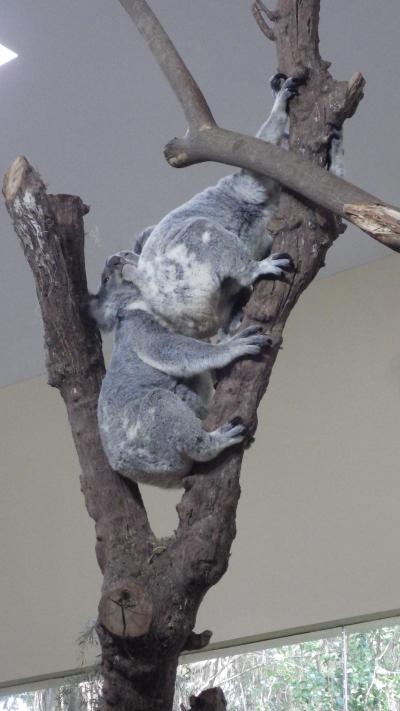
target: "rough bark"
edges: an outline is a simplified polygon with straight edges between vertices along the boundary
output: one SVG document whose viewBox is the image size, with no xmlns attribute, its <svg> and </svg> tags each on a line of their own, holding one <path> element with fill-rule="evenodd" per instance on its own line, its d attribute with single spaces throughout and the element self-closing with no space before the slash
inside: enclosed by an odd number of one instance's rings
<svg viewBox="0 0 400 711">
<path fill-rule="evenodd" d="M 198 697 L 191 696 L 189 701 L 190 705 L 189 710 L 182 706 L 180 711 L 225 711 L 227 707 L 225 696 L 220 688 L 215 688 L 211 689 L 204 690 Z"/>
<path fill-rule="evenodd" d="M 83 253 L 83 216 L 87 209 L 78 197 L 47 195 L 41 178 L 23 157 L 15 160 L 5 177 L 3 190 L 9 212 L 34 275 L 43 318 L 49 383 L 59 388 L 65 402 L 82 470 L 81 485 L 89 512 L 96 524 L 98 561 L 104 577 L 97 629 L 102 647 L 102 668 L 105 680 L 103 710 L 168 711 L 172 703 L 178 655 L 186 648 L 197 649 L 208 643 L 211 633 L 193 634 L 197 610 L 207 590 L 218 581 L 227 568 L 231 544 L 235 535 L 235 513 L 240 493 L 239 478 L 242 452 L 238 447 L 208 465 L 198 467 L 186 481 L 186 490 L 178 507 L 179 525 L 175 535 L 163 542 L 155 540 L 137 487 L 111 471 L 102 451 L 97 428 L 96 405 L 104 369 L 100 336 L 81 308 L 87 293 Z M 275 337 L 276 346 L 257 360 L 242 361 L 227 369 L 219 384 L 208 424 L 209 428 L 237 413 L 255 430 L 257 405 L 267 386 L 280 343 L 284 324 L 296 301 L 322 265 L 327 250 L 340 231 L 339 222 L 330 213 L 288 193 L 282 199 L 281 217 L 276 221 L 275 250 L 291 252 L 299 270 L 284 283 L 259 282 L 246 309 L 246 324 L 262 322 Z M 326 163 L 326 124 L 350 113 L 348 86 L 333 80 L 318 53 L 318 0 L 279 0 L 274 28 L 280 71 L 290 74 L 307 71 L 308 80 L 299 98 L 293 101 L 291 115 L 291 144 L 293 151 L 301 151 L 316 167 L 310 169 L 310 176 L 327 176 L 321 167 Z M 209 158 L 215 158 L 209 138 L 216 129 L 208 108 L 192 78 L 187 85 L 185 67 L 172 55 L 173 45 L 164 41 L 162 61 L 169 81 L 174 77 L 175 89 L 183 104 L 189 103 L 186 114 L 189 122 L 210 148 Z M 259 153 L 260 142 L 231 135 L 233 144 L 222 160 L 264 171 L 253 151 L 252 142 Z M 153 16 L 148 19 L 145 1 L 120 0 L 125 7 L 137 10 L 136 20 L 155 53 L 159 32 Z M 282 152 L 269 154 L 280 165 Z M 356 91 L 352 100 L 352 112 L 361 93 Z M 354 213 L 357 197 L 348 200 Z M 341 190 L 342 181 L 334 182 L 334 191 Z M 208 696 L 219 694 L 208 689 Z"/>
</svg>

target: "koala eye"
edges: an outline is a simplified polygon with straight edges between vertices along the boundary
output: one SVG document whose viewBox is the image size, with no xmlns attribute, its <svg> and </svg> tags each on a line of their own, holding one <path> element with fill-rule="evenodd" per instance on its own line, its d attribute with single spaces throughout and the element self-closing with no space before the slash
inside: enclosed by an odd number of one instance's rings
<svg viewBox="0 0 400 711">
<path fill-rule="evenodd" d="M 110 279 L 110 276 L 107 276 L 103 278 L 103 284 L 107 283 Z"/>
</svg>

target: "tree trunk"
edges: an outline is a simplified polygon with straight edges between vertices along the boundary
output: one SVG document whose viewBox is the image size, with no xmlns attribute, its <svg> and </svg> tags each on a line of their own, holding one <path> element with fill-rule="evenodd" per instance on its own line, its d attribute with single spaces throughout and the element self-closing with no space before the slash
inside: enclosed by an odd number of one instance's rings
<svg viewBox="0 0 400 711">
<path fill-rule="evenodd" d="M 224 695 L 221 689 L 217 688 L 209 689 L 204 691 L 197 697 L 192 696 L 190 699 L 190 709 L 185 709 L 182 705 L 182 711 L 225 711 L 227 707 Z"/>
<path fill-rule="evenodd" d="M 88 210 L 78 197 L 47 195 L 41 178 L 23 157 L 16 158 L 5 178 L 3 190 L 9 212 L 34 276 L 43 319 L 49 383 L 59 389 L 65 402 L 82 472 L 81 485 L 89 514 L 96 522 L 97 558 L 104 577 L 97 627 L 102 649 L 102 670 L 104 677 L 102 709 L 124 711 L 171 711 L 177 662 L 183 649 L 198 649 L 207 644 L 211 633 L 193 634 L 198 608 L 207 590 L 218 581 L 226 570 L 235 533 L 235 513 L 240 494 L 239 477 L 243 452 L 239 447 L 223 453 L 217 460 L 196 468 L 185 481 L 185 492 L 178 507 L 179 526 L 172 538 L 159 542 L 152 532 L 138 487 L 111 470 L 103 453 L 98 433 L 96 411 L 99 390 L 104 372 L 100 335 L 82 307 L 87 295 L 83 250 L 84 244 L 83 216 Z M 285 282 L 259 282 L 246 308 L 244 326 L 261 322 L 274 337 L 275 346 L 256 360 L 242 360 L 227 368 L 219 383 L 206 427 L 211 428 L 239 413 L 254 432 L 256 428 L 258 404 L 265 390 L 278 352 L 285 321 L 299 297 L 321 267 L 327 250 L 340 232 L 340 223 L 331 213 L 289 193 L 282 197 L 280 215 L 276 223 L 274 250 L 290 252 L 299 270 Z M 291 107 L 291 150 L 300 151 L 320 169 L 327 163 L 326 124 L 349 114 L 348 92 L 331 77 L 318 52 L 319 0 L 279 0 L 273 34 L 278 48 L 279 70 L 289 75 L 307 69 L 307 83 Z M 223 708 L 223 694 L 210 690 L 191 700 L 192 708 Z M 182 102 L 187 101 L 188 93 L 181 89 L 182 66 L 177 63 L 175 83 Z M 204 136 L 210 127 L 200 122 L 190 108 L 187 118 Z M 173 45 L 166 43 L 163 50 L 165 62 Z M 148 7 L 144 1 L 132 2 L 139 10 Z M 243 147 L 236 146 L 237 154 L 246 160 Z M 196 84 L 190 83 L 189 97 L 196 93 Z M 235 153 L 227 161 L 235 163 Z M 205 705 L 211 699 L 215 706 Z"/>
</svg>

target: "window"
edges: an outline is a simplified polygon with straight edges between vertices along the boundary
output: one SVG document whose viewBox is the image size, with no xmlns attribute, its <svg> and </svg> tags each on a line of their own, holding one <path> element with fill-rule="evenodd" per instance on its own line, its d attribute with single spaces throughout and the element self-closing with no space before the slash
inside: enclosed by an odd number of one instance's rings
<svg viewBox="0 0 400 711">
<path fill-rule="evenodd" d="M 190 662 L 190 657 L 179 666 L 174 711 L 179 711 L 182 703 L 188 707 L 188 697 L 212 685 L 222 686 L 227 699 L 229 711 L 400 711 L 400 619 L 372 624 L 340 628 L 324 633 L 305 635 L 298 639 L 294 638 L 245 646 L 235 651 L 208 652 L 204 660 Z M 76 711 L 80 709 L 94 711 L 102 682 L 96 672 L 58 680 L 45 688 L 0 696 L 0 711 Z"/>
</svg>

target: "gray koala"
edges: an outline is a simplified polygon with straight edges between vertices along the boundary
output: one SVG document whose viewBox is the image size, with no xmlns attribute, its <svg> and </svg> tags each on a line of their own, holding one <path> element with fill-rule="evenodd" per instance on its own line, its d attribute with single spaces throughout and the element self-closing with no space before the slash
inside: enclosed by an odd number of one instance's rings
<svg viewBox="0 0 400 711">
<path fill-rule="evenodd" d="M 271 179 L 242 170 L 220 180 L 216 186 L 208 188 L 168 214 L 155 226 L 144 231 L 135 241 L 133 253 L 120 253 L 130 264 L 126 266 L 125 276 L 139 287 L 146 303 L 158 319 L 178 332 L 201 338 L 209 337 L 228 326 L 236 296 L 244 288 L 248 288 L 261 276 L 281 277 L 284 272 L 294 269 L 292 259 L 287 253 L 269 254 L 272 240 L 266 226 L 278 207 L 280 186 Z M 278 74 L 271 81 L 275 97 L 272 113 L 256 135 L 277 145 L 282 141 L 288 120 L 288 102 L 297 93 L 298 81 Z"/>
<path fill-rule="evenodd" d="M 234 418 L 212 432 L 203 429 L 200 417 L 203 405 L 201 398 L 191 385 L 191 380 L 198 374 L 223 367 L 240 357 L 259 354 L 262 347 L 272 342 L 258 327 L 250 327 L 222 343 L 214 345 L 173 333 L 161 324 L 148 312 L 137 287 L 123 280 L 124 261 L 116 255 L 107 260 L 99 292 L 89 298 L 89 310 L 101 329 L 110 330 L 116 325 L 115 339 L 110 362 L 102 384 L 98 405 L 98 417 L 101 440 L 107 457 L 114 470 L 135 481 L 167 487 L 179 486 L 183 477 L 188 474 L 194 461 L 209 461 L 226 448 L 243 441 L 247 430 L 239 418 Z"/>
<path fill-rule="evenodd" d="M 273 240 L 266 227 L 278 206 L 281 187 L 272 179 L 243 170 L 221 179 L 216 186 L 208 188 L 171 212 L 156 225 L 148 228 L 136 238 L 132 252 L 118 253 L 126 259 L 125 278 L 138 285 L 148 307 L 159 320 L 178 332 L 200 338 L 210 337 L 219 331 L 234 331 L 229 327 L 237 305 L 238 293 L 245 294 L 260 276 L 281 277 L 285 271 L 291 271 L 294 263 L 287 253 L 269 254 Z M 289 101 L 297 92 L 300 81 L 278 73 L 270 80 L 275 99 L 270 116 L 257 132 L 257 137 L 275 144 L 285 143 Z M 330 145 L 330 170 L 341 175 L 341 133 L 336 126 Z"/>
</svg>

